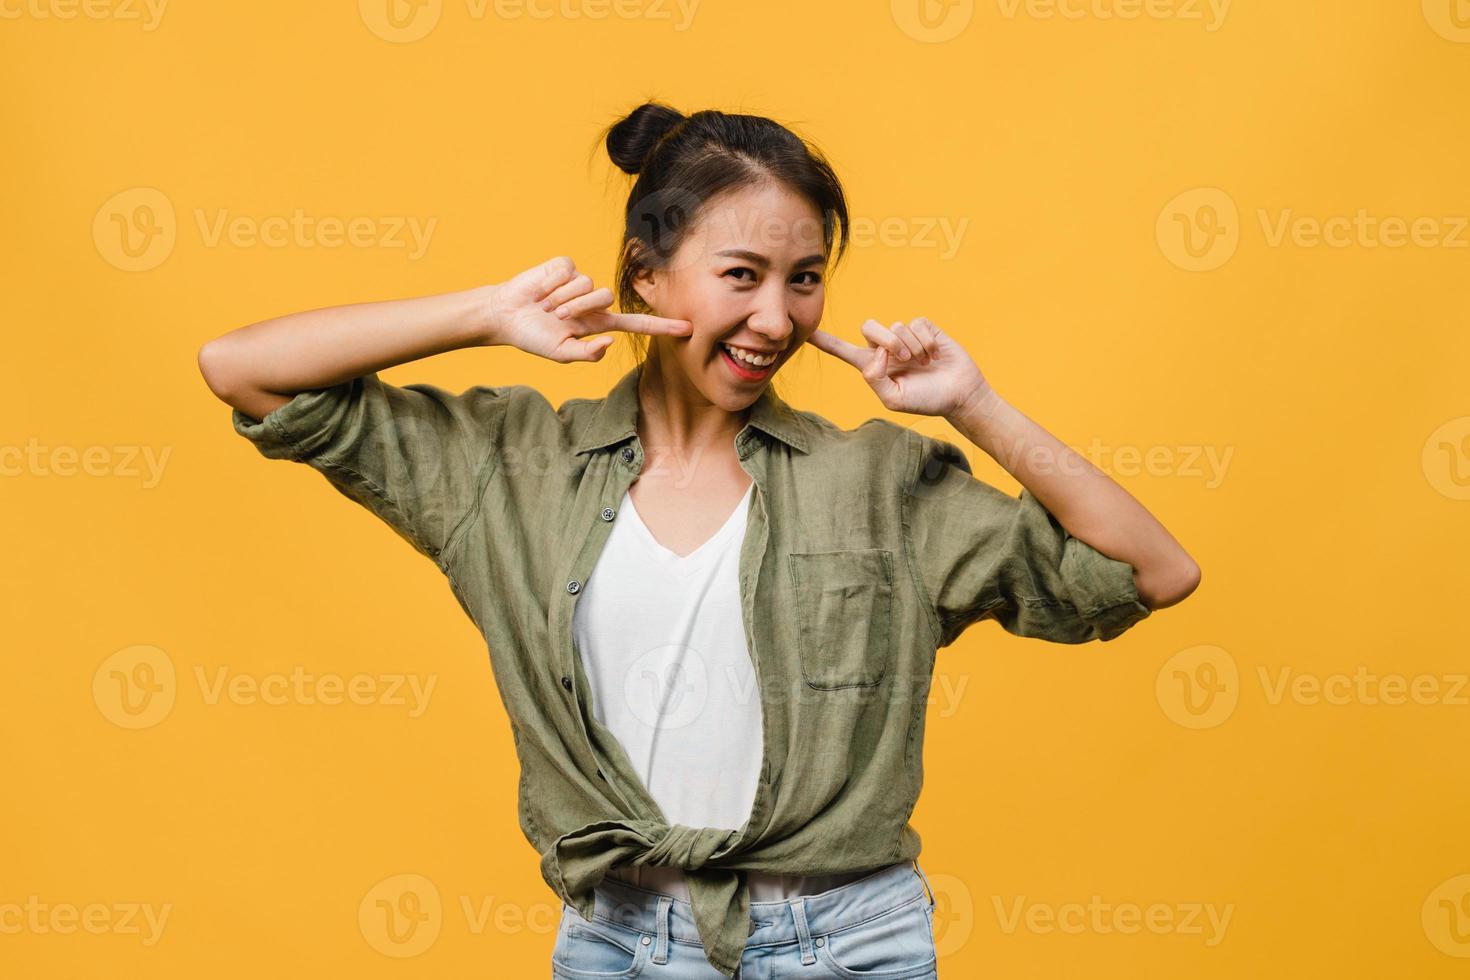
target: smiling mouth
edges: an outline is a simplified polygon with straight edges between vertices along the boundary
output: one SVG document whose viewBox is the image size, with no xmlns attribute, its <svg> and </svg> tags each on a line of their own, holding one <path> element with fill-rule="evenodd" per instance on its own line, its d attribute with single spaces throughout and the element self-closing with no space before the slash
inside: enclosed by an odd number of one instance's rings
<svg viewBox="0 0 1470 980">
<path fill-rule="evenodd" d="M 779 355 L 779 352 L 759 352 L 722 343 L 720 347 L 730 354 L 753 368 L 759 368 L 767 366 L 775 361 Z"/>
<path fill-rule="evenodd" d="M 756 354 L 721 342 L 720 347 L 723 360 L 740 379 L 750 381 L 763 379 L 771 373 L 779 357 L 779 353 Z"/>
</svg>

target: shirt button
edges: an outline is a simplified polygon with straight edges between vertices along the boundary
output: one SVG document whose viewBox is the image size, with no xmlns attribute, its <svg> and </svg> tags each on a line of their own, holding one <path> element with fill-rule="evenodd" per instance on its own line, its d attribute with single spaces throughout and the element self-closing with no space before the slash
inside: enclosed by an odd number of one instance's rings
<svg viewBox="0 0 1470 980">
<path fill-rule="evenodd" d="M 567 584 L 566 588 L 568 593 L 575 595 L 579 592 L 581 587 L 580 583 L 574 580 Z"/>
<path fill-rule="evenodd" d="M 602 770 L 599 768 L 597 772 L 598 777 L 606 781 L 606 778 Z"/>
<path fill-rule="evenodd" d="M 624 447 L 621 452 L 622 459 L 625 461 L 631 461 L 634 457 L 634 450 L 630 447 Z"/>
<path fill-rule="evenodd" d="M 571 678 L 569 676 L 563 675 L 560 680 L 563 687 L 568 690 L 571 690 L 573 686 Z"/>
<path fill-rule="evenodd" d="M 606 507 L 601 511 L 601 516 L 604 521 L 613 521 L 615 514 L 615 510 L 610 507 Z"/>
</svg>

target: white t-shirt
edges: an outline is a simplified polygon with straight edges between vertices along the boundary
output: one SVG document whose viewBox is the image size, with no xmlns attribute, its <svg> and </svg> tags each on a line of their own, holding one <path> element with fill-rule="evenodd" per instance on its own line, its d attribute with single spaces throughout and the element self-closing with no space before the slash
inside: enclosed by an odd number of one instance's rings
<svg viewBox="0 0 1470 980">
<path fill-rule="evenodd" d="M 616 736 L 643 783 L 670 822 L 688 826 L 740 829 L 750 817 L 760 772 L 763 744 L 762 707 L 755 669 L 746 645 L 739 587 L 739 561 L 753 489 L 753 482 L 722 526 L 693 552 L 681 557 L 658 542 L 640 518 L 629 492 L 620 503 L 608 540 L 574 608 L 573 633 L 592 691 L 594 716 Z M 823 891 L 874 872 L 796 877 L 747 872 L 751 901 L 774 901 Z M 612 868 L 611 875 L 633 884 L 689 900 L 681 869 L 644 866 Z"/>
</svg>

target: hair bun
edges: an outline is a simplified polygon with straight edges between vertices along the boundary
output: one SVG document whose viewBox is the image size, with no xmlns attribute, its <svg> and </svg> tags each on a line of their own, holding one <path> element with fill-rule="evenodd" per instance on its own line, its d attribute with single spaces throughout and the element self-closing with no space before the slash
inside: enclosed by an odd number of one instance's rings
<svg viewBox="0 0 1470 980">
<path fill-rule="evenodd" d="M 638 107 L 610 128 L 606 138 L 606 146 L 613 163 L 626 173 L 638 174 L 647 160 L 649 154 L 661 138 L 687 118 L 683 114 L 669 106 L 655 102 L 648 102 Z"/>
</svg>

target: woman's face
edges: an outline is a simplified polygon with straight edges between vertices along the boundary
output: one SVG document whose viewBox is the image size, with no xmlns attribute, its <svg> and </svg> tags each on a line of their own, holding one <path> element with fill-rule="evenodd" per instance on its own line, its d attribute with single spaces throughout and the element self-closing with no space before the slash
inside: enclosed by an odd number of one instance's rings
<svg viewBox="0 0 1470 980">
<path fill-rule="evenodd" d="M 823 312 L 826 264 L 821 215 L 811 203 L 782 185 L 770 182 L 740 188 L 712 198 L 665 268 L 643 271 L 634 282 L 635 288 L 657 315 L 690 320 L 694 327 L 689 337 L 653 336 L 654 356 L 678 366 L 705 399 L 730 411 L 740 411 L 753 403 L 774 375 L 818 327 Z"/>
</svg>

